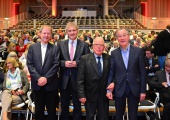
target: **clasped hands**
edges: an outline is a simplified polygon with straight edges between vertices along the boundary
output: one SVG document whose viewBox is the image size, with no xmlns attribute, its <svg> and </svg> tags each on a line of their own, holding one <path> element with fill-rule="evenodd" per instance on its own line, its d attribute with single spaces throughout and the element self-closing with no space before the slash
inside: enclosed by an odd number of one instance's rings
<svg viewBox="0 0 170 120">
<path fill-rule="evenodd" d="M 69 68 L 76 67 L 77 67 L 76 61 L 66 61 L 65 64 L 65 66 Z"/>
<path fill-rule="evenodd" d="M 37 83 L 39 86 L 43 86 L 47 84 L 47 79 L 44 77 L 40 77 L 37 82 Z"/>
</svg>

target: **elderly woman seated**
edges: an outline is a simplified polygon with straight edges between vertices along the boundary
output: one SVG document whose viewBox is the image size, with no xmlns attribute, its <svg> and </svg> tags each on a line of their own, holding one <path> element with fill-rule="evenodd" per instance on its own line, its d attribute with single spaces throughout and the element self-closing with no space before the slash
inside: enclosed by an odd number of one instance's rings
<svg viewBox="0 0 170 120">
<path fill-rule="evenodd" d="M 11 58 L 7 58 L 6 63 L 5 63 L 8 70 L 6 74 L 4 75 L 3 90 L 1 98 L 2 108 L 2 116 L 3 120 L 10 120 L 11 118 L 11 109 L 13 105 L 15 105 L 19 104 L 23 102 L 23 98 L 25 100 L 27 96 L 26 94 L 29 89 L 29 84 L 28 79 L 26 73 L 18 68 L 18 64 L 16 60 L 17 59 Z"/>
</svg>

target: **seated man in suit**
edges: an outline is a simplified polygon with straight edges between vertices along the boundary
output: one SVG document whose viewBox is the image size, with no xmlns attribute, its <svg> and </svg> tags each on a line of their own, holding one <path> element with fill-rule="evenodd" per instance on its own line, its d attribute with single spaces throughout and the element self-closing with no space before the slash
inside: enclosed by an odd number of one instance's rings
<svg viewBox="0 0 170 120">
<path fill-rule="evenodd" d="M 78 67 L 77 82 L 77 89 L 79 101 L 84 104 L 85 104 L 86 112 L 86 120 L 93 120 L 96 113 L 97 110 L 98 116 L 98 120 L 107 120 L 108 118 L 108 111 L 109 107 L 108 100 L 106 96 L 106 88 L 109 71 L 110 63 L 110 56 L 107 54 L 103 53 L 103 52 L 105 48 L 104 41 L 102 37 L 96 37 L 94 40 L 93 45 L 93 49 L 94 53 L 92 53 L 82 56 L 80 61 L 81 65 L 80 63 Z"/>
<path fill-rule="evenodd" d="M 169 58 L 165 60 L 165 65 L 164 63 L 165 69 L 163 70 L 158 71 L 155 73 L 155 77 L 151 80 L 150 84 L 151 86 L 156 88 L 160 90 L 161 96 L 163 96 L 163 94 L 167 91 L 163 91 L 163 89 L 168 88 L 169 85 L 170 87 L 170 60 Z M 163 115 L 163 120 L 169 120 L 170 116 L 170 99 L 166 98 L 162 98 L 162 102 L 164 106 Z M 169 96 L 167 97 L 170 97 L 170 93 Z"/>
<path fill-rule="evenodd" d="M 145 67 L 147 74 L 147 80 L 146 81 L 149 86 L 149 89 L 147 93 L 147 97 L 148 99 L 152 99 L 152 96 L 149 94 L 156 90 L 156 88 L 155 87 L 151 87 L 150 84 L 150 82 L 155 75 L 155 72 L 159 70 L 160 69 L 159 65 L 158 60 L 157 58 L 154 58 L 153 49 L 152 47 L 148 47 L 145 52 L 146 53 L 145 60 Z"/>
<path fill-rule="evenodd" d="M 158 61 L 158 59 L 154 58 L 153 50 L 154 49 L 150 47 L 146 49 L 145 65 L 145 67 L 147 74 L 148 78 L 147 76 L 147 82 L 148 84 L 154 75 L 155 77 L 155 72 L 159 70 L 160 69 Z"/>
</svg>

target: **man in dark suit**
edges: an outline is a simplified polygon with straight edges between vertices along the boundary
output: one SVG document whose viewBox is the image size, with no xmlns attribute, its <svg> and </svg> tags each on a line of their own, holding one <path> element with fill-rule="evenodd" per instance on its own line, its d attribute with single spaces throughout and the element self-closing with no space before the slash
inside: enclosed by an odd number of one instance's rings
<svg viewBox="0 0 170 120">
<path fill-rule="evenodd" d="M 162 96 L 161 100 L 164 106 L 163 115 L 163 120 L 169 120 L 170 116 L 170 94 L 169 93 L 167 97 L 169 97 L 169 98 L 163 97 L 164 92 L 166 94 L 167 91 L 169 86 L 170 86 L 170 58 L 169 58 L 165 60 L 165 65 L 164 63 L 165 69 L 166 70 L 157 71 L 155 74 L 155 76 L 150 83 L 151 86 L 160 90 L 161 95 L 159 96 Z M 163 90 L 164 89 L 166 90 Z"/>
<path fill-rule="evenodd" d="M 103 52 L 105 48 L 104 43 L 105 45 L 103 38 L 101 37 L 97 37 L 94 39 L 93 46 L 93 53 L 88 54 L 81 57 L 80 63 L 78 67 L 77 80 L 77 87 L 78 97 L 81 102 L 81 103 L 85 104 L 86 112 L 86 120 L 93 120 L 97 110 L 98 116 L 98 120 L 107 120 L 108 118 L 108 110 L 109 106 L 107 97 L 106 96 L 107 79 L 108 79 L 110 63 L 110 57 L 108 54 L 104 54 Z M 100 63 L 102 67 L 98 67 L 100 66 Z M 99 71 L 101 70 L 102 72 Z"/>
<path fill-rule="evenodd" d="M 154 44 L 154 54 L 158 56 L 158 60 L 160 65 L 160 69 L 164 69 L 164 64 L 163 66 L 165 59 L 166 55 L 170 52 L 170 46 L 169 48 L 170 44 L 170 25 L 167 25 L 166 29 L 160 32 L 158 35 Z"/>
<path fill-rule="evenodd" d="M 44 115 L 45 106 L 47 108 L 48 116 L 48 120 L 56 120 L 56 102 L 58 85 L 57 72 L 59 68 L 59 62 L 60 64 L 59 58 L 60 54 L 59 53 L 59 49 L 55 46 L 49 43 L 49 41 L 51 38 L 52 34 L 52 30 L 50 26 L 44 25 L 46 26 L 42 26 L 40 30 L 41 42 L 39 42 L 30 46 L 27 57 L 27 65 L 30 73 L 31 79 L 31 87 L 32 87 L 35 99 L 35 119 L 38 120 L 45 120 Z"/>
<path fill-rule="evenodd" d="M 147 83 L 149 83 L 154 75 L 156 74 L 154 73 L 160 69 L 158 61 L 158 59 L 154 57 L 153 48 L 149 47 L 148 49 L 147 47 L 145 54 L 146 52 L 145 63 L 145 67 L 147 74 Z"/>
<path fill-rule="evenodd" d="M 73 120 L 81 120 L 81 104 L 79 100 L 78 101 L 76 86 L 77 68 L 78 65 L 80 61 L 80 57 L 90 52 L 88 45 L 88 44 L 82 41 L 77 39 L 78 30 L 78 26 L 74 23 L 72 22 L 68 22 L 66 26 L 66 32 L 68 36 L 69 39 L 64 41 L 59 42 L 58 47 L 59 45 L 60 53 L 60 61 L 61 59 L 60 74 L 61 79 L 60 83 L 61 107 L 61 120 L 69 120 L 69 114 L 70 96 L 72 95 L 74 109 L 73 116 Z"/>
<path fill-rule="evenodd" d="M 107 96 L 109 99 L 113 99 L 112 94 L 112 90 L 114 89 L 113 93 L 115 97 L 116 116 L 116 120 L 123 120 L 123 116 L 125 111 L 126 104 L 126 100 L 127 98 L 128 112 L 129 120 L 137 120 L 138 105 L 139 101 L 144 100 L 146 95 L 146 82 L 145 84 L 146 77 L 146 73 L 144 61 L 144 55 L 142 49 L 133 46 L 129 44 L 130 39 L 129 32 L 127 29 L 118 29 L 116 32 L 116 36 L 118 40 L 120 47 L 113 51 L 112 50 L 111 57 L 111 63 L 110 72 L 108 80 L 108 87 Z"/>
</svg>

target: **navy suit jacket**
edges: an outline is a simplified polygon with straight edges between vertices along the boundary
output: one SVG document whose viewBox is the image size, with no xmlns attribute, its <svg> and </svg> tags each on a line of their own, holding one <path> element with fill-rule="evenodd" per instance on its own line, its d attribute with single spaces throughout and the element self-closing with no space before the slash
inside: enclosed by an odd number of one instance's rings
<svg viewBox="0 0 170 120">
<path fill-rule="evenodd" d="M 120 47 L 112 52 L 111 55 L 111 65 L 110 72 L 108 80 L 108 84 L 114 82 L 115 86 L 114 91 L 114 95 L 118 97 L 122 97 L 125 91 L 127 82 L 128 82 L 129 85 L 132 92 L 135 97 L 139 97 L 140 95 L 140 93 L 145 93 L 146 89 L 146 73 L 144 59 L 144 55 L 142 49 L 130 45 L 130 49 L 129 56 L 128 65 L 127 70 L 124 64 L 124 63 L 121 52 Z"/>
<path fill-rule="evenodd" d="M 70 75 L 71 75 L 71 80 L 73 87 L 74 90 L 76 90 L 76 83 L 77 71 L 77 67 L 73 68 L 69 68 L 65 67 L 65 63 L 66 61 L 70 61 L 70 57 L 69 53 L 68 42 L 70 40 L 67 40 L 59 42 L 58 47 L 59 45 L 60 53 L 60 58 L 61 62 L 60 71 L 60 77 L 61 79 L 60 84 L 60 88 L 62 89 L 66 89 Z M 75 53 L 73 61 L 76 61 L 77 66 L 78 66 L 80 59 L 81 56 L 86 54 L 90 52 L 88 44 L 80 40 L 77 40 L 77 44 Z"/>
<path fill-rule="evenodd" d="M 37 84 L 37 80 L 41 77 L 45 77 L 47 80 L 47 84 L 45 85 L 45 89 L 48 91 L 53 91 L 58 89 L 58 84 L 59 82 L 57 77 L 57 73 L 59 68 L 60 62 L 59 57 L 60 53 L 58 47 L 53 45 L 50 43 L 48 43 L 43 65 L 42 64 L 41 44 L 39 41 L 38 43 L 31 45 L 28 51 L 27 60 L 27 64 L 31 77 L 31 85 L 33 90 L 40 90 L 41 86 L 38 86 Z"/>
</svg>

